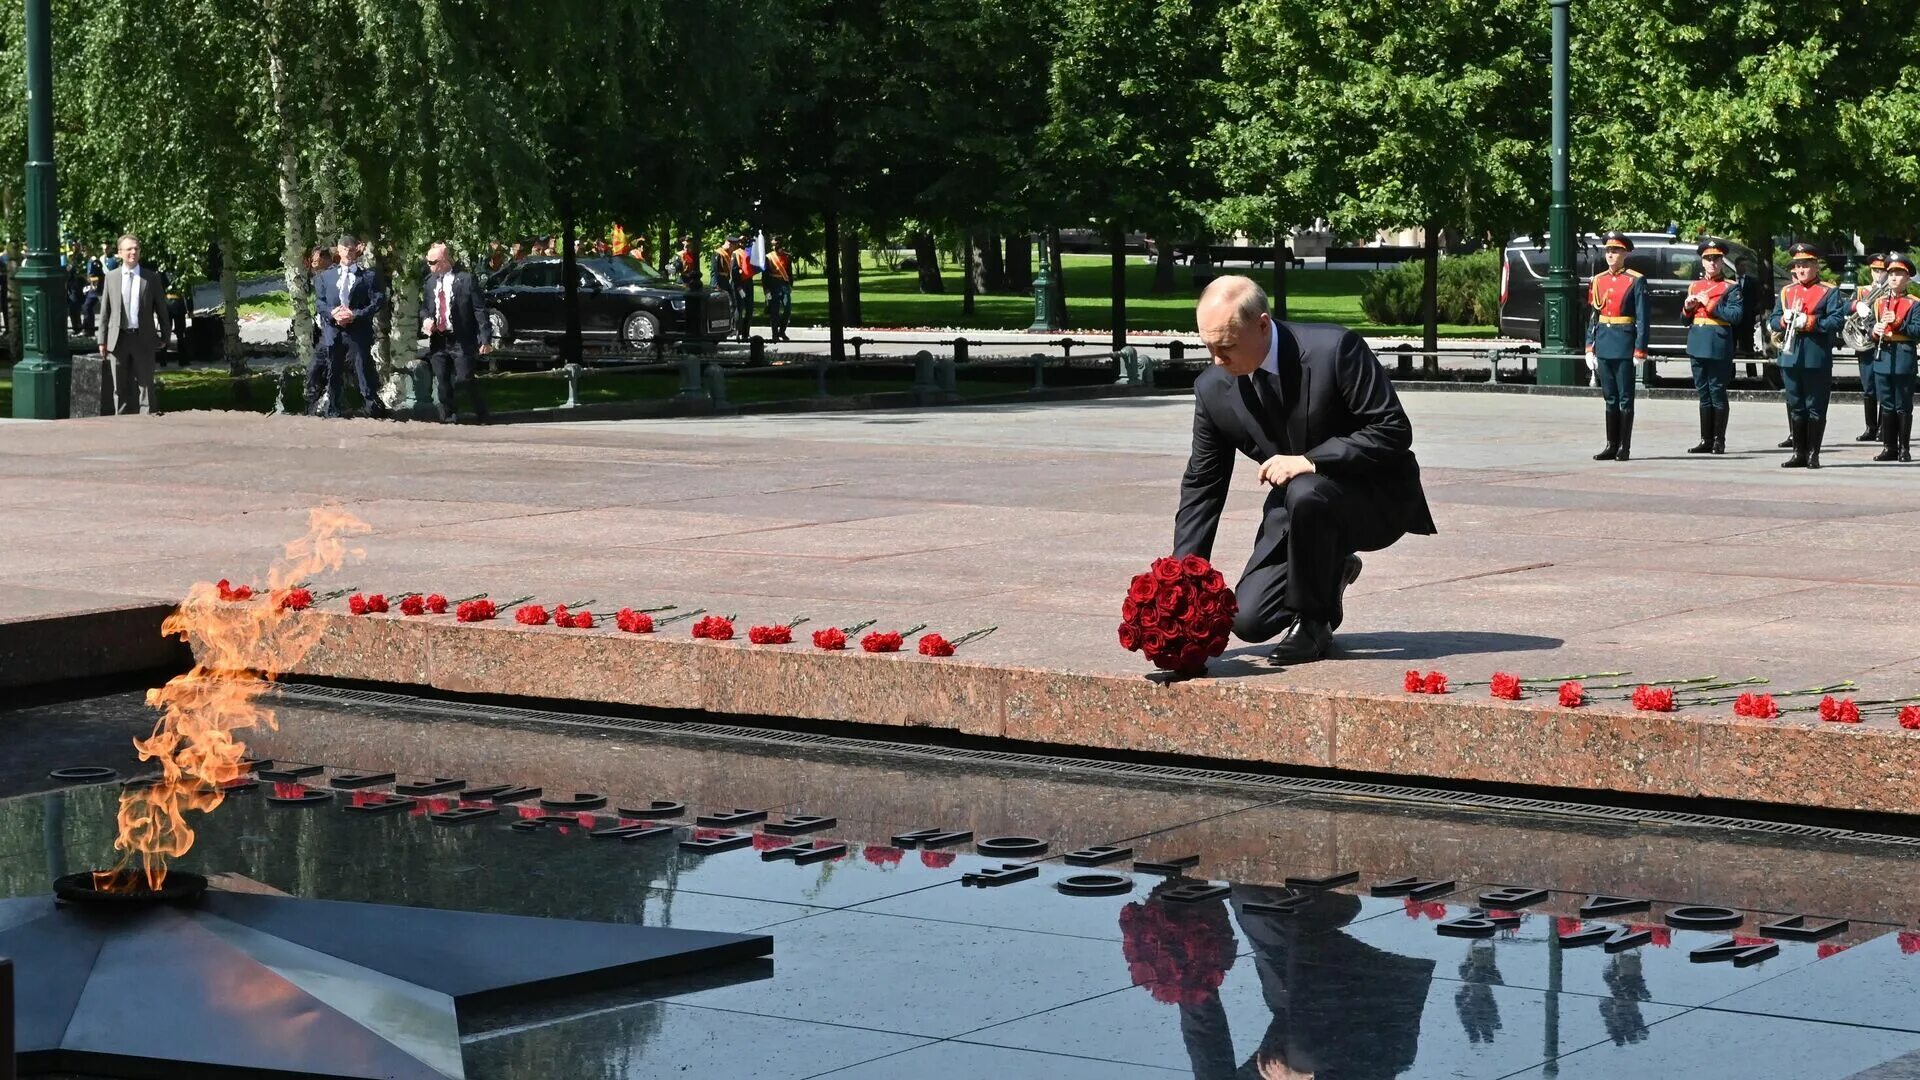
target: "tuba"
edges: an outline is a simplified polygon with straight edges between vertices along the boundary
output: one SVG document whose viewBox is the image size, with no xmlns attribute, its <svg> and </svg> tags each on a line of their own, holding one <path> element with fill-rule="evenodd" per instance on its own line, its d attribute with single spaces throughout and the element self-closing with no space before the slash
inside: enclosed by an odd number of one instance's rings
<svg viewBox="0 0 1920 1080">
<path fill-rule="evenodd" d="M 1891 286 L 1884 275 L 1882 280 L 1863 295 L 1856 292 L 1855 304 L 1863 302 L 1868 306 L 1868 314 L 1864 316 L 1858 314 L 1857 309 L 1850 309 L 1842 328 L 1842 342 L 1857 353 L 1863 353 L 1874 349 L 1877 344 L 1874 339 L 1874 309 L 1877 301 L 1891 293 Z"/>
</svg>

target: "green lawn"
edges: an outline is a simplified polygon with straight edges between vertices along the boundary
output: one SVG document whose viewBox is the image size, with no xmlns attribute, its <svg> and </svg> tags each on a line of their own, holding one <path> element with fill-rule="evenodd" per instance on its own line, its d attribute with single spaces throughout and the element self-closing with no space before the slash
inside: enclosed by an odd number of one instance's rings
<svg viewBox="0 0 1920 1080">
<path fill-rule="evenodd" d="M 974 329 L 1025 329 L 1033 319 L 1031 295 L 978 296 L 973 316 L 962 315 L 963 280 L 957 266 L 942 267 L 947 294 L 920 294 L 917 272 L 890 272 L 871 263 L 861 276 L 862 322 L 869 327 L 950 327 Z M 1385 326 L 1368 323 L 1360 310 L 1359 293 L 1368 271 L 1352 270 L 1295 271 L 1288 275 L 1288 316 L 1293 320 L 1335 322 L 1377 335 L 1419 335 L 1418 326 Z M 1176 294 L 1159 297 L 1150 295 L 1155 267 L 1136 259 L 1127 263 L 1127 325 L 1130 330 L 1194 331 L 1192 271 L 1184 265 L 1175 267 Z M 1111 325 L 1110 262 L 1106 256 L 1072 255 L 1064 256 L 1068 315 L 1073 331 L 1108 331 Z M 824 276 L 816 272 L 794 283 L 794 321 L 801 324 L 825 324 L 827 317 L 827 290 Z M 1493 337 L 1495 327 L 1441 324 L 1441 335 L 1458 337 Z M 1271 268 L 1250 271 L 1257 280 L 1270 288 Z"/>
</svg>

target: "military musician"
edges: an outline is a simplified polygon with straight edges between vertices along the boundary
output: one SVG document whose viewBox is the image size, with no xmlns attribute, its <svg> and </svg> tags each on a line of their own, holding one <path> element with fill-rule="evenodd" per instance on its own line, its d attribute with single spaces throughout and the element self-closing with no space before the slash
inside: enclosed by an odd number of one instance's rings
<svg viewBox="0 0 1920 1080">
<path fill-rule="evenodd" d="M 1780 467 L 1820 469 L 1819 455 L 1826 424 L 1835 340 L 1848 311 L 1840 290 L 1820 281 L 1821 253 L 1814 245 L 1802 242 L 1790 247 L 1790 283 L 1780 292 L 1766 326 L 1781 342 L 1777 361 L 1784 387 L 1793 453 Z"/>
<path fill-rule="evenodd" d="M 1887 287 L 1873 303 L 1873 334 L 1876 344 L 1872 354 L 1872 395 L 1879 400 L 1879 435 L 1883 449 L 1873 460 L 1911 462 L 1910 442 L 1916 373 L 1916 340 L 1920 340 L 1920 301 L 1908 295 L 1908 288 L 1915 271 L 1915 264 L 1907 254 L 1893 254 L 1886 259 Z"/>
<path fill-rule="evenodd" d="M 1730 245 L 1719 237 L 1707 236 L 1698 243 L 1702 276 L 1690 284 L 1682 310 L 1689 324 L 1687 350 L 1699 403 L 1700 442 L 1687 453 L 1724 454 L 1729 412 L 1728 385 L 1732 379 L 1737 329 L 1745 314 L 1743 290 L 1740 281 L 1729 274 L 1725 261 Z"/>
</svg>

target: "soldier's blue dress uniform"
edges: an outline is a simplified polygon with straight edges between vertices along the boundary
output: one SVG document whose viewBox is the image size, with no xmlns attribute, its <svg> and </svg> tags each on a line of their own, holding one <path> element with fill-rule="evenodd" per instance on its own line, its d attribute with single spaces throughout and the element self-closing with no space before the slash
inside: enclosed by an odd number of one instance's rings
<svg viewBox="0 0 1920 1080">
<path fill-rule="evenodd" d="M 1605 405 L 1607 446 L 1593 457 L 1597 460 L 1629 460 L 1635 390 L 1635 366 L 1645 359 L 1649 334 L 1648 295 L 1641 273 L 1624 268 L 1618 273 L 1603 269 L 1593 277 L 1588 297 L 1593 311 L 1587 334 L 1587 349 L 1596 361 L 1596 373 Z M 1612 232 L 1605 237 L 1604 248 L 1631 251 L 1634 243 L 1622 233 Z"/>
<path fill-rule="evenodd" d="M 1784 335 L 1783 314 L 1806 315 L 1808 325 L 1794 329 L 1791 347 L 1783 348 L 1777 361 L 1782 378 L 1794 452 L 1781 467 L 1820 468 L 1819 452 L 1826 425 L 1835 339 L 1844 322 L 1847 310 L 1842 293 L 1834 287 L 1817 281 L 1807 286 L 1791 283 L 1781 290 L 1766 325 L 1775 335 Z M 1795 243 L 1790 250 L 1790 264 L 1818 263 L 1822 254 L 1812 244 Z"/>
<path fill-rule="evenodd" d="M 1689 318 L 1687 349 L 1699 402 L 1701 442 L 1687 452 L 1723 454 L 1729 413 L 1727 387 L 1732 378 L 1738 328 L 1746 313 L 1744 291 L 1738 278 L 1729 275 L 1723 266 L 1717 277 L 1704 276 L 1690 284 L 1683 311 Z M 1725 240 L 1708 235 L 1697 245 L 1703 267 L 1710 258 L 1724 258 L 1730 245 Z"/>
<path fill-rule="evenodd" d="M 1856 437 L 1856 441 L 1865 442 L 1883 441 L 1879 417 L 1879 411 L 1874 374 L 1875 349 L 1860 350 L 1857 356 L 1861 386 L 1865 426 L 1861 435 Z M 1865 302 L 1866 293 L 1883 281 L 1887 266 L 1887 254 L 1875 252 L 1867 255 L 1867 266 L 1873 277 L 1873 284 L 1861 290 L 1856 290 L 1854 295 L 1856 302 Z"/>
<path fill-rule="evenodd" d="M 1916 376 L 1916 342 L 1920 342 L 1920 300 L 1902 292 L 1882 297 L 1874 303 L 1874 324 L 1878 343 L 1871 356 L 1872 384 L 1880 407 L 1879 430 L 1883 448 L 1875 461 L 1911 462 L 1910 445 Z M 1909 256 L 1895 254 L 1887 259 L 1888 270 L 1901 269 L 1910 280 L 1916 266 Z"/>
</svg>

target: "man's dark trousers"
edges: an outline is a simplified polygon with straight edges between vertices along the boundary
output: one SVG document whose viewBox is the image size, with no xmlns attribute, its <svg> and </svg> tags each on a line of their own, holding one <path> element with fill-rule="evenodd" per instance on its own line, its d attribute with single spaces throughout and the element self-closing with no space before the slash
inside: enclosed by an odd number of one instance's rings
<svg viewBox="0 0 1920 1080">
<path fill-rule="evenodd" d="M 1269 493 L 1254 553 L 1234 591 L 1239 608 L 1234 627 L 1235 635 L 1248 642 L 1265 641 L 1284 630 L 1296 614 L 1331 622 L 1339 610 L 1346 556 L 1355 552 L 1382 550 L 1405 536 L 1397 511 L 1376 487 L 1356 487 L 1317 473 L 1300 475 Z"/>
<path fill-rule="evenodd" d="M 475 354 L 463 348 L 452 332 L 435 332 L 430 336 L 428 359 L 436 381 L 436 401 L 441 421 L 451 421 L 458 415 L 454 397 L 457 391 L 465 389 L 471 394 L 476 418 L 483 423 L 488 419 L 488 410 L 476 374 L 479 359 Z"/>
</svg>

